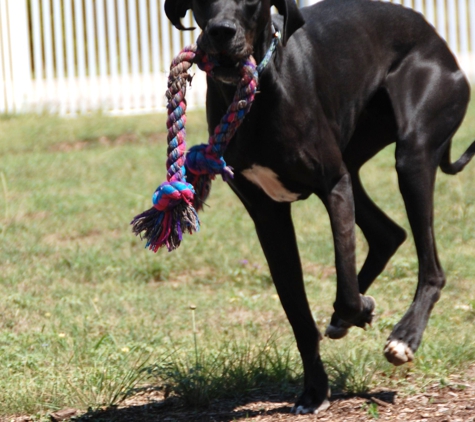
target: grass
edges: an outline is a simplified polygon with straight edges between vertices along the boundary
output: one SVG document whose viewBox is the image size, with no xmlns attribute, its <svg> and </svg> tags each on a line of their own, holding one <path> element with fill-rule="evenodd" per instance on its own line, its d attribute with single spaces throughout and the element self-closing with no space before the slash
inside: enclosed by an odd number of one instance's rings
<svg viewBox="0 0 475 422">
<path fill-rule="evenodd" d="M 165 136 L 163 116 L 112 117 L 97 115 L 68 119 L 46 116 L 5 116 L 0 119 L 0 253 L 0 416 L 29 413 L 39 420 L 49 412 L 66 407 L 90 408 L 117 403 L 133 390 L 147 384 L 158 385 L 192 405 L 231 395 L 244 395 L 261 388 L 297 391 L 302 371 L 292 335 L 276 295 L 251 222 L 244 209 L 223 182 L 215 181 L 202 221 L 201 233 L 187 237 L 177 252 L 153 254 L 143 249 L 144 244 L 130 233 L 130 218 L 149 207 L 151 194 L 164 177 Z M 378 302 L 378 316 L 369 331 L 353 329 L 348 337 L 337 342 L 324 341 L 321 347 L 334 390 L 356 393 L 376 388 L 395 388 L 402 394 L 423 389 L 430 382 L 448 383 L 454 371 L 460 374 L 475 361 L 475 335 L 471 327 L 475 318 L 475 290 L 471 287 L 475 270 L 475 192 L 472 188 L 475 172 L 473 163 L 458 177 L 439 175 L 436 193 L 436 229 L 440 256 L 449 281 L 433 314 L 414 365 L 394 369 L 382 358 L 382 349 L 389 332 L 411 302 L 417 277 L 417 264 L 412 238 L 403 245 L 370 291 Z M 308 295 L 316 321 L 322 330 L 328 322 L 335 291 L 332 242 L 327 213 L 316 197 L 293 206 Z M 393 218 L 409 230 L 394 171 L 394 149 L 389 147 L 364 168 L 363 179 L 370 195 Z M 475 137 L 475 105 L 455 138 L 453 156 L 459 155 Z M 195 143 L 206 140 L 203 113 L 193 112 L 188 119 L 188 138 Z M 361 265 L 367 246 L 358 231 L 358 260 Z M 191 304 L 195 305 L 196 330 L 192 324 Z"/>
</svg>

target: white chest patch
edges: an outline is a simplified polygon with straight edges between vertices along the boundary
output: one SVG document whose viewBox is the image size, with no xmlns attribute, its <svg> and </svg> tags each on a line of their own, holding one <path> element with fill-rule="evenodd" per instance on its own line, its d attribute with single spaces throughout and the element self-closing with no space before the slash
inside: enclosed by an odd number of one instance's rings
<svg viewBox="0 0 475 422">
<path fill-rule="evenodd" d="M 272 199 L 277 202 L 293 202 L 299 199 L 300 194 L 291 192 L 285 188 L 279 180 L 278 175 L 274 172 L 271 169 L 254 164 L 248 169 L 242 171 L 243 176 L 253 183 L 258 186 Z"/>
</svg>

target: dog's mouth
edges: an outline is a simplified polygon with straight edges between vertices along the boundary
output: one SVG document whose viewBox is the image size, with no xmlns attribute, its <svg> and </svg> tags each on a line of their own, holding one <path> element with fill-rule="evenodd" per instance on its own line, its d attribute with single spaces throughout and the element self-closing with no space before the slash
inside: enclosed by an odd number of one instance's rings
<svg viewBox="0 0 475 422">
<path fill-rule="evenodd" d="M 217 64 L 212 71 L 215 79 L 224 83 L 233 85 L 237 85 L 241 78 L 240 66 L 241 62 L 252 54 L 252 50 L 249 46 L 240 44 L 233 46 L 233 48 L 227 48 L 226 51 L 217 51 L 215 46 L 207 42 L 207 38 L 203 38 L 199 44 L 201 49 Z"/>
<path fill-rule="evenodd" d="M 217 62 L 217 66 L 213 70 L 214 78 L 224 83 L 228 84 L 237 85 L 241 79 L 240 66 L 241 60 L 244 58 L 238 57 L 231 57 L 227 55 L 223 54 L 213 55 L 214 60 Z"/>
</svg>

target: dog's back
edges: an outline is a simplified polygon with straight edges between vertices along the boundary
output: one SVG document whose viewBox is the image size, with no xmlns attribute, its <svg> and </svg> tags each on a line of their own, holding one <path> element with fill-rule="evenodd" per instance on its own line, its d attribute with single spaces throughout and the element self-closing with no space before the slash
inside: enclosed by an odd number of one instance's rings
<svg viewBox="0 0 475 422">
<path fill-rule="evenodd" d="M 347 141 L 356 123 L 355 119 L 373 95 L 382 87 L 388 88 L 388 76 L 404 68 L 405 62 L 412 62 L 406 69 L 411 73 L 410 78 L 414 80 L 434 77 L 424 70 L 431 67 L 445 77 L 445 89 L 451 89 L 451 85 L 463 86 L 462 90 L 468 94 L 469 84 L 459 67 L 455 58 L 448 48 L 446 43 L 420 13 L 397 4 L 378 1 L 358 0 L 325 0 L 314 5 L 300 9 L 305 20 L 305 25 L 290 38 L 281 65 L 283 73 L 289 73 L 291 68 L 297 75 L 293 82 L 302 86 L 292 88 L 307 92 L 313 90 L 327 112 L 334 119 L 348 126 L 348 136 L 343 136 Z M 274 16 L 275 23 L 281 27 L 283 22 L 281 16 Z M 307 78 L 307 72 L 315 73 L 318 78 Z M 447 75 L 453 75 L 453 82 Z"/>
</svg>

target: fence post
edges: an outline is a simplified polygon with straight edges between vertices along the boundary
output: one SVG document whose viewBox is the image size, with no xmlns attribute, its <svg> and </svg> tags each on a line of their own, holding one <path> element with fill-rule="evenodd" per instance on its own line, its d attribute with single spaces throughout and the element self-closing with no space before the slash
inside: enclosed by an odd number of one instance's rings
<svg viewBox="0 0 475 422">
<path fill-rule="evenodd" d="M 9 112 L 19 112 L 25 110 L 31 90 L 31 69 L 30 52 L 28 38 L 28 33 L 29 29 L 28 25 L 27 4 L 26 0 L 0 0 L 0 26 L 2 27 L 3 55 L 3 64 L 5 102 L 6 106 L 4 111 Z"/>
<path fill-rule="evenodd" d="M 7 105 L 6 104 L 6 79 L 5 75 L 4 68 L 7 64 L 7 55 L 6 50 L 7 46 L 6 39 L 4 42 L 5 31 L 2 32 L 3 24 L 5 17 L 4 18 L 6 8 L 5 7 L 6 5 L 5 0 L 0 0 L 0 113 L 5 113 Z"/>
<path fill-rule="evenodd" d="M 470 61 L 469 74 L 471 82 L 475 82 L 475 0 L 469 0 L 469 7 L 468 22 L 470 23 L 469 27 L 470 35 Z"/>
</svg>

